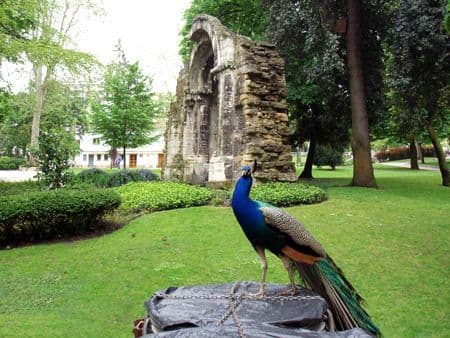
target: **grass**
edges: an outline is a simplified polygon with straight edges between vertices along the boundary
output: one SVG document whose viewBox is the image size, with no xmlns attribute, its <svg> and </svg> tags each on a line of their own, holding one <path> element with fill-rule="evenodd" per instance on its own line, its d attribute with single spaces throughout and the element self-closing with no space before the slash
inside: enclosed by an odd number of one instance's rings
<svg viewBox="0 0 450 338">
<path fill-rule="evenodd" d="M 230 282 L 238 280 L 260 280 L 259 260 L 238 226 L 229 208 L 217 208 L 209 206 L 158 212 L 140 217 L 116 232 L 102 237 L 74 242 L 32 246 L 0 252 L 0 337 L 19 336 L 46 337 L 53 336 L 106 337 L 130 337 L 133 319 L 145 316 L 143 302 L 157 290 L 172 286 Z M 313 171 L 322 186 L 328 186 L 329 200 L 325 203 L 293 207 L 286 209 L 305 224 L 342 268 L 354 285 L 367 300 L 369 312 L 387 337 L 447 337 L 450 331 L 449 254 L 450 189 L 441 186 L 439 173 L 387 167 L 376 165 L 376 175 L 379 189 L 350 188 L 345 185 L 350 181 L 351 167 L 339 168 L 335 171 L 325 169 Z M 270 254 L 269 261 L 268 281 L 288 284 L 287 276 L 278 260 Z"/>
</svg>

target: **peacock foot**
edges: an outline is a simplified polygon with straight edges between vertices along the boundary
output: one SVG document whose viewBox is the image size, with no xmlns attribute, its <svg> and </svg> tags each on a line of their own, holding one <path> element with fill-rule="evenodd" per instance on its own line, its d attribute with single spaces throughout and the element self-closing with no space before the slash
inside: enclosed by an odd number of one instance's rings
<svg viewBox="0 0 450 338">
<path fill-rule="evenodd" d="M 260 299 L 264 297 L 265 295 L 265 287 L 263 286 L 261 286 L 260 290 L 256 293 L 252 293 L 248 294 L 248 297 L 251 299 Z"/>
</svg>

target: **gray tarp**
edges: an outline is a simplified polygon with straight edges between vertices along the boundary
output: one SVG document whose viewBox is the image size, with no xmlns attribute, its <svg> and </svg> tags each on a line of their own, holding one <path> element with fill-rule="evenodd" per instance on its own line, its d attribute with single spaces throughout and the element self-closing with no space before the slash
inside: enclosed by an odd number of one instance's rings
<svg viewBox="0 0 450 338">
<path fill-rule="evenodd" d="M 312 291 L 300 288 L 294 297 L 283 296 L 282 291 L 290 290 L 284 285 L 268 284 L 266 290 L 267 297 L 258 300 L 252 299 L 247 295 L 258 291 L 260 284 L 252 282 L 240 282 L 232 284 L 198 286 L 171 288 L 158 292 L 145 303 L 153 331 L 158 333 L 145 337 L 256 337 L 274 337 L 287 338 L 294 337 L 315 338 L 321 337 L 352 338 L 365 338 L 371 336 L 361 329 L 339 332 L 324 332 L 327 305 L 325 300 Z"/>
</svg>

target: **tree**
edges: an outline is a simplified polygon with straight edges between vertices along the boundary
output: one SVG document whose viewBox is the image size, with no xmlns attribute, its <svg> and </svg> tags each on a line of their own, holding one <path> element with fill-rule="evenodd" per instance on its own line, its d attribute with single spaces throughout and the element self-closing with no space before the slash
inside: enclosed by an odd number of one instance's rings
<svg viewBox="0 0 450 338">
<path fill-rule="evenodd" d="M 49 82 L 53 76 L 57 67 L 61 67 L 71 72 L 76 72 L 80 74 L 95 63 L 94 57 L 87 53 L 81 52 L 68 47 L 71 41 L 70 34 L 78 22 L 77 19 L 82 8 L 91 10 L 95 9 L 90 0 L 77 1 L 73 0 L 36 0 L 38 11 L 37 24 L 32 30 L 31 34 L 32 38 L 26 47 L 26 54 L 33 67 L 33 81 L 35 88 L 35 103 L 33 111 L 33 119 L 31 133 L 31 148 L 38 148 L 39 143 L 40 121 L 47 93 Z"/>
<path fill-rule="evenodd" d="M 435 149 L 444 186 L 450 186 L 450 176 L 444 153 L 439 141 L 439 126 L 443 126 L 448 120 L 448 105 L 450 89 L 448 79 L 450 67 L 450 58 L 448 52 L 450 37 L 444 30 L 443 21 L 446 2 L 438 0 L 431 1 L 425 0 L 402 0 L 395 14 L 395 18 L 390 45 L 392 56 L 390 75 L 390 82 L 397 119 L 401 121 L 407 121 L 407 126 L 414 133 L 422 129 L 426 129 Z"/>
<path fill-rule="evenodd" d="M 268 11 L 268 19 L 270 24 L 267 29 L 267 37 L 276 44 L 278 50 L 286 62 L 285 71 L 288 88 L 288 98 L 290 118 L 293 129 L 293 144 L 301 144 L 309 139 L 310 144 L 304 169 L 300 176 L 302 178 L 312 178 L 312 167 L 317 143 L 339 147 L 349 142 L 350 112 L 348 101 L 348 90 L 344 56 L 345 47 L 338 35 L 332 32 L 323 25 L 320 12 L 316 4 L 310 1 L 302 1 L 278 0 L 276 1 L 267 1 L 265 5 Z"/>
<path fill-rule="evenodd" d="M 29 41 L 30 35 L 29 37 L 30 30 L 36 26 L 36 22 L 37 8 L 35 0 L 4 0 L 0 2 L 0 58 L 4 58 L 8 60 L 15 61 L 19 59 L 21 53 L 25 51 L 25 46 Z"/>
<path fill-rule="evenodd" d="M 193 20 L 198 14 L 208 14 L 216 17 L 227 27 L 234 32 L 248 37 L 256 41 L 262 40 L 265 36 L 265 30 L 267 26 L 266 13 L 260 5 L 260 0 L 193 0 L 190 6 L 184 13 L 184 25 L 180 33 L 182 39 L 180 43 L 180 54 L 185 62 L 190 54 L 192 46 L 188 36 Z"/>
<path fill-rule="evenodd" d="M 108 65 L 104 78 L 103 87 L 99 94 L 98 98 L 92 102 L 92 125 L 95 132 L 99 133 L 104 141 L 113 148 L 123 148 L 123 165 L 126 169 L 126 148 L 135 147 L 153 142 L 159 137 L 154 135 L 155 129 L 155 120 L 157 113 L 152 99 L 151 86 L 151 82 L 149 78 L 143 74 L 137 62 L 130 64 L 123 56 L 121 61 Z"/>
</svg>

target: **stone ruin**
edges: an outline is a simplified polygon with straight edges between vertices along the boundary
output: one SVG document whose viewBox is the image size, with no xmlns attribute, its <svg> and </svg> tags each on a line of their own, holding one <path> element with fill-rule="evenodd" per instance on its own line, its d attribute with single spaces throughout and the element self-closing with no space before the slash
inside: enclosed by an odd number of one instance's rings
<svg viewBox="0 0 450 338">
<path fill-rule="evenodd" d="M 165 136 L 165 155 L 163 171 L 163 179 L 178 180 L 196 184 L 228 184 L 233 182 L 240 176 L 242 164 L 251 164 L 255 158 L 258 162 L 258 169 L 255 174 L 256 179 L 262 181 L 296 181 L 296 176 L 290 150 L 288 120 L 286 98 L 287 90 L 284 74 L 284 62 L 271 43 L 256 43 L 244 37 L 235 34 L 222 25 L 217 18 L 206 15 L 199 15 L 194 20 L 189 35 L 194 44 L 189 61 L 180 73 L 177 84 L 176 100 L 171 106 Z"/>
</svg>

